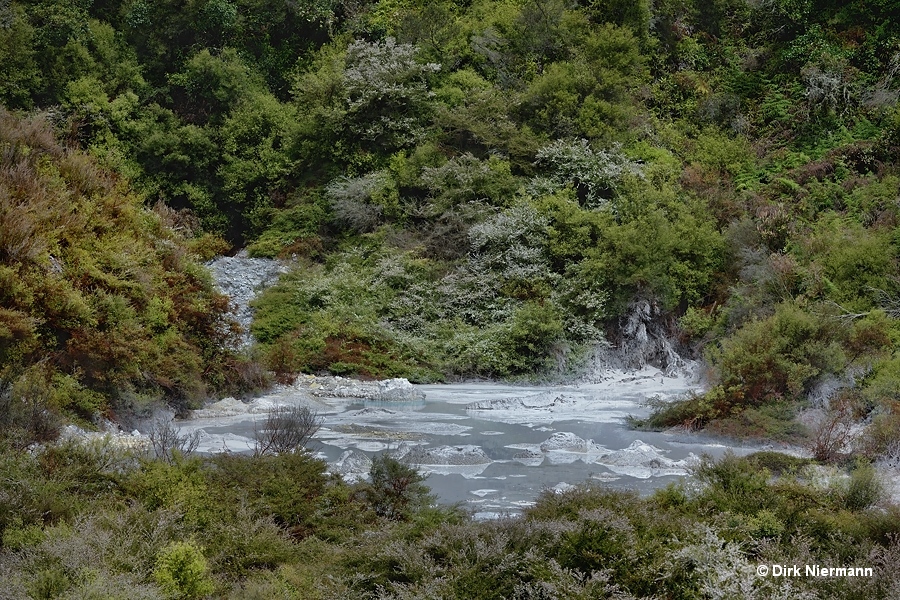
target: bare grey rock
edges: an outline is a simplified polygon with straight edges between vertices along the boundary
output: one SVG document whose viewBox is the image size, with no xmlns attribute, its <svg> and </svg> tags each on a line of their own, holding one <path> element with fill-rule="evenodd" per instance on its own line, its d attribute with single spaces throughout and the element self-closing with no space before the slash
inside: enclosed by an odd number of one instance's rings
<svg viewBox="0 0 900 600">
<path fill-rule="evenodd" d="M 540 445 L 540 449 L 544 452 L 553 451 L 587 452 L 592 444 L 571 432 L 557 432 Z"/>
<path fill-rule="evenodd" d="M 636 298 L 630 304 L 624 317 L 621 322 L 620 334 L 616 347 L 607 342 L 597 345 L 584 379 L 591 381 L 602 379 L 603 374 L 611 370 L 640 370 L 650 366 L 660 369 L 666 377 L 675 377 L 681 375 L 696 377 L 698 369 L 697 362 L 685 358 L 678 353 L 677 343 L 664 318 L 662 311 L 656 302 L 645 298 Z"/>
<path fill-rule="evenodd" d="M 220 256 L 206 264 L 216 284 L 231 300 L 234 307 L 234 315 L 244 332 L 241 341 L 241 347 L 249 346 L 252 341 L 250 327 L 253 317 L 253 310 L 249 303 L 265 288 L 275 283 L 281 274 L 287 272 L 287 267 L 279 261 L 263 258 L 250 258 L 244 249 L 232 257 Z"/>
<path fill-rule="evenodd" d="M 699 463 L 699 458 L 692 453 L 685 459 L 674 461 L 662 455 L 662 450 L 640 440 L 634 440 L 627 448 L 609 453 L 599 458 L 596 462 L 610 468 L 613 472 L 643 479 L 663 475 L 682 475 L 687 473 L 688 469 Z"/>
<path fill-rule="evenodd" d="M 517 453 L 513 456 L 513 460 L 527 466 L 540 466 L 544 461 L 544 455 L 540 452 L 532 450 L 525 450 L 525 451 Z"/>
<path fill-rule="evenodd" d="M 531 409 L 543 409 L 548 410 L 578 403 L 578 396 L 557 392 L 549 392 L 529 395 L 522 397 L 504 398 L 472 402 L 466 406 L 466 410 L 474 411 Z"/>
<path fill-rule="evenodd" d="M 440 446 L 429 448 L 419 446 L 409 447 L 407 452 L 403 456 L 403 460 L 412 464 L 427 465 L 441 465 L 464 466 L 488 464 L 492 462 L 481 447 L 474 445 L 463 445 L 459 446 Z"/>
<path fill-rule="evenodd" d="M 330 471 L 341 476 L 347 483 L 355 483 L 367 478 L 372 466 L 372 461 L 370 457 L 356 450 L 347 450 L 341 456 L 331 467 Z"/>
<path fill-rule="evenodd" d="M 379 381 L 362 381 L 346 377 L 305 377 L 297 380 L 297 386 L 307 388 L 314 396 L 334 398 L 355 398 L 389 402 L 418 402 L 424 400 L 425 394 L 417 389 L 405 378 L 398 378 Z"/>
</svg>

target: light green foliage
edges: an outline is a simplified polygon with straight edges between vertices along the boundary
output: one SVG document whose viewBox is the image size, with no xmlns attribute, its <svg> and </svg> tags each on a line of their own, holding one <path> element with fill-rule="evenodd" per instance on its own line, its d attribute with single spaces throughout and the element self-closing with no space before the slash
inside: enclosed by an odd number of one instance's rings
<svg viewBox="0 0 900 600">
<path fill-rule="evenodd" d="M 696 339 L 701 338 L 711 332 L 713 328 L 720 325 L 719 321 L 714 314 L 710 314 L 694 308 L 690 307 L 680 319 L 679 324 L 680 328 L 688 335 Z"/>
<path fill-rule="evenodd" d="M 188 60 L 183 71 L 169 76 L 169 81 L 177 93 L 183 94 L 184 100 L 179 102 L 183 116 L 188 122 L 202 124 L 229 112 L 243 98 L 250 97 L 254 91 L 260 91 L 262 83 L 241 59 L 235 50 L 228 48 L 215 56 L 207 49 L 202 50 Z"/>
<path fill-rule="evenodd" d="M 724 401 L 728 406 L 755 405 L 782 398 L 796 399 L 818 375 L 837 372 L 844 366 L 846 360 L 833 322 L 817 319 L 793 304 L 786 303 L 778 306 L 773 316 L 748 323 L 723 342 L 720 350 L 713 351 L 711 358 L 719 370 L 724 392 Z"/>
<path fill-rule="evenodd" d="M 214 590 L 213 582 L 209 578 L 207 562 L 200 549 L 193 542 L 174 542 L 160 552 L 154 572 L 154 579 L 168 597 L 176 599 L 191 599 L 200 598 L 210 595 Z"/>
<path fill-rule="evenodd" d="M 877 502 L 884 496 L 884 486 L 871 464 L 863 462 L 858 462 L 849 475 L 849 479 L 844 486 L 839 487 L 837 491 L 841 502 L 846 509 L 853 511 L 864 510 Z"/>
<path fill-rule="evenodd" d="M 209 523 L 213 511 L 208 493 L 208 489 L 199 459 L 176 456 L 171 464 L 160 461 L 147 463 L 143 470 L 133 474 L 129 486 L 133 494 L 138 498 L 151 510 L 172 510 L 181 513 L 186 523 L 192 526 L 203 526 Z"/>
<path fill-rule="evenodd" d="M 292 106 L 280 103 L 276 98 L 265 92 L 255 93 L 241 85 L 239 89 L 241 98 L 220 128 L 221 143 L 224 154 L 218 172 L 222 186 L 222 192 L 227 200 L 219 203 L 219 207 L 241 221 L 239 227 L 247 229 L 252 235 L 270 228 L 273 205 L 273 190 L 278 189 L 291 170 L 291 161 L 286 151 L 294 141 L 296 127 L 295 123 L 296 115 Z"/>
<path fill-rule="evenodd" d="M 729 175 L 735 177 L 754 166 L 754 157 L 749 142 L 741 136 L 735 136 L 713 130 L 706 130 L 697 137 L 690 159 L 721 176 Z"/>
<path fill-rule="evenodd" d="M 608 294 L 614 301 L 611 311 L 620 312 L 637 292 L 647 291 L 670 306 L 682 301 L 695 302 L 706 292 L 712 277 L 721 264 L 722 239 L 707 216 L 700 212 L 700 207 L 657 192 L 642 182 L 622 190 L 621 198 L 615 201 L 615 213 L 579 209 L 563 196 L 539 202 L 551 216 L 549 252 L 552 264 L 565 273 L 570 283 L 580 293 L 598 298 Z"/>
<path fill-rule="evenodd" d="M 540 303 L 530 301 L 523 304 L 512 316 L 510 329 L 506 343 L 509 347 L 509 352 L 520 363 L 512 367 L 514 371 L 523 372 L 538 371 L 552 367 L 553 351 L 556 345 L 564 341 L 565 337 L 564 323 L 559 309 L 550 302 Z"/>
<path fill-rule="evenodd" d="M 319 203 L 300 200 L 297 204 L 274 212 L 270 225 L 260 237 L 247 248 L 251 256 L 271 257 L 296 254 L 306 257 L 315 257 L 321 250 L 320 230 L 326 219 L 326 209 Z"/>
<path fill-rule="evenodd" d="M 299 271 L 269 291 L 257 301 L 259 313 L 253 328 L 254 334 L 267 348 L 269 365 L 279 374 L 286 375 L 300 371 L 315 372 L 326 368 L 332 372 L 367 374 L 378 377 L 409 376 L 414 379 L 431 379 L 435 376 L 428 366 L 431 355 L 421 352 L 421 345 L 377 324 L 389 314 L 389 303 L 400 291 L 392 287 L 390 278 L 380 277 L 378 272 L 372 272 L 350 255 L 345 263 L 338 262 L 331 268 L 314 268 L 307 272 Z M 398 264 L 384 258 L 376 263 L 384 269 L 397 268 L 400 281 L 407 275 L 404 260 Z M 422 270 L 413 262 L 406 262 L 412 269 L 411 276 Z"/>
<path fill-rule="evenodd" d="M 462 69 L 448 74 L 442 78 L 443 85 L 435 89 L 436 103 L 434 121 L 439 130 L 440 140 L 464 153 L 470 152 L 481 158 L 499 152 L 507 156 L 518 171 L 531 172 L 535 153 L 542 140 L 529 126 L 517 123 L 512 117 L 510 104 L 504 91 L 470 69 Z"/>
<path fill-rule="evenodd" d="M 572 59 L 550 63 L 544 71 L 531 82 L 523 96 L 523 108 L 529 122 L 536 129 L 558 137 L 586 136 L 592 138 L 616 139 L 616 134 L 627 126 L 636 111 L 632 104 L 631 95 L 642 80 L 643 62 L 635 37 L 626 29 L 607 24 L 586 31 L 579 24 L 572 27 Z"/>
<path fill-rule="evenodd" d="M 867 378 L 864 389 L 864 393 L 873 403 L 883 401 L 900 401 L 900 394 L 895 385 L 896 378 L 900 375 L 900 358 L 895 357 L 888 360 L 882 361 L 876 364 L 872 374 Z"/>
<path fill-rule="evenodd" d="M 852 312 L 866 311 L 876 306 L 882 296 L 895 294 L 896 283 L 892 278 L 897 268 L 897 255 L 890 235 L 886 232 L 869 230 L 858 224 L 844 223 L 834 218 L 826 218 L 819 223 L 817 229 L 807 243 L 806 253 L 812 263 L 810 268 L 820 279 L 813 283 L 824 296 L 840 305 L 844 310 Z"/>
</svg>

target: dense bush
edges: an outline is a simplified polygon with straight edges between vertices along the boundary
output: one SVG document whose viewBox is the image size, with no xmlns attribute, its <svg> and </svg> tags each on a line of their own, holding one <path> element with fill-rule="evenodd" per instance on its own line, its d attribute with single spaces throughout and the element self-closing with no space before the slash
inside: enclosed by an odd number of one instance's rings
<svg viewBox="0 0 900 600">
<path fill-rule="evenodd" d="M 190 599 L 206 597 L 214 591 L 214 586 L 208 575 L 208 565 L 199 548 L 190 542 L 173 542 L 160 552 L 154 572 L 154 579 L 168 597 Z"/>
<path fill-rule="evenodd" d="M 4 411 L 5 425 L 27 430 L 36 440 L 52 437 L 52 414 L 64 414 L 86 420 L 124 407 L 123 396 L 129 392 L 149 394 L 184 406 L 202 401 L 212 391 L 242 386 L 226 368 L 226 362 L 236 359 L 227 348 L 234 331 L 228 315 L 228 300 L 214 290 L 209 275 L 198 265 L 185 240 L 154 213 L 144 209 L 125 183 L 100 167 L 94 159 L 57 141 L 45 117 L 21 118 L 0 111 L 0 144 L 5 156 L 0 173 L 0 331 L 0 398 L 9 411 Z"/>
<path fill-rule="evenodd" d="M 384 453 L 373 459 L 370 475 L 371 481 L 364 491 L 367 499 L 377 514 L 392 520 L 401 520 L 408 519 L 416 511 L 428 505 L 433 499 L 428 493 L 428 488 L 423 484 L 425 477 L 418 472 L 414 466 L 406 464 Z"/>
<path fill-rule="evenodd" d="M 742 404 L 757 405 L 782 398 L 798 399 L 818 375 L 840 372 L 846 360 L 840 345 L 839 331 L 827 320 L 816 319 L 792 304 L 782 304 L 777 307 L 774 315 L 766 319 L 748 323 L 722 344 L 722 348 L 713 354 L 712 359 L 721 375 L 723 401 L 728 405 Z"/>
<path fill-rule="evenodd" d="M 587 484 L 563 493 L 547 491 L 523 515 L 491 521 L 471 521 L 458 509 L 432 506 L 433 499 L 416 470 L 385 455 L 373 462 L 372 481 L 352 488 L 324 473 L 325 464 L 302 452 L 275 456 L 225 455 L 170 462 L 139 460 L 119 447 L 77 441 L 32 452 L 0 451 L 0 478 L 21 483 L 0 494 L 0 567 L 7 596 L 34 597 L 127 595 L 134 598 L 247 597 L 267 596 L 344 598 L 484 598 L 537 597 L 587 598 L 596 596 L 693 598 L 719 593 L 781 594 L 856 598 L 863 589 L 871 598 L 890 598 L 900 579 L 891 563 L 896 559 L 897 507 L 885 504 L 871 465 L 859 462 L 822 480 L 821 467 L 770 451 L 744 457 L 704 458 L 693 477 L 646 496 Z M 862 580 L 756 577 L 755 564 L 871 565 L 876 575 Z"/>
</svg>

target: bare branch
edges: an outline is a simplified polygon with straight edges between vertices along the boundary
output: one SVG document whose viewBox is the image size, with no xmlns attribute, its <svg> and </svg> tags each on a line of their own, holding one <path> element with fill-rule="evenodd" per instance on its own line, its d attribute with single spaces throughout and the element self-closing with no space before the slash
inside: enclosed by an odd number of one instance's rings
<svg viewBox="0 0 900 600">
<path fill-rule="evenodd" d="M 259 456 L 273 455 L 303 451 L 308 443 L 321 426 L 322 418 L 314 411 L 304 406 L 279 406 L 271 410 L 262 429 L 257 429 L 255 433 L 256 441 L 253 455 Z"/>
<path fill-rule="evenodd" d="M 853 313 L 848 310 L 844 307 L 837 303 L 831 300 L 827 300 L 826 303 L 831 305 L 835 307 L 840 310 L 842 314 L 835 317 L 839 320 L 845 322 L 849 322 L 861 318 L 868 316 L 869 312 Z"/>
<path fill-rule="evenodd" d="M 179 431 L 172 419 L 157 418 L 152 423 L 148 432 L 148 436 L 150 443 L 150 448 L 154 456 L 167 462 L 173 462 L 176 451 L 182 455 L 189 455 L 196 451 L 200 440 L 200 431 L 195 431 L 189 434 L 179 435 Z"/>
<path fill-rule="evenodd" d="M 842 401 L 829 408 L 823 417 L 813 430 L 808 448 L 815 459 L 825 462 L 833 462 L 843 454 L 852 438 L 852 429 L 853 421 L 852 408 L 848 402 Z"/>
<path fill-rule="evenodd" d="M 878 306 L 889 316 L 893 318 L 900 318 L 900 296 L 894 295 L 885 290 L 872 287 L 867 287 L 876 294 Z M 894 283 L 900 283 L 893 277 L 892 279 Z"/>
</svg>

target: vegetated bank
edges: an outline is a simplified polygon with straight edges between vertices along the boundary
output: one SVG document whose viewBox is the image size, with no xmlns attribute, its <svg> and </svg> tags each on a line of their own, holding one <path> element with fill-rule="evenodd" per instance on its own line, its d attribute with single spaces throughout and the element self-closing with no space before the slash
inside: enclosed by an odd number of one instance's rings
<svg viewBox="0 0 900 600">
<path fill-rule="evenodd" d="M 867 426 L 855 449 L 869 459 L 893 454 L 898 436 L 897 282 L 898 22 L 889 2 L 593 2 L 332 2 L 269 4 L 233 1 L 92 3 L 9 1 L 0 6 L 0 100 L 9 110 L 46 110 L 63 146 L 40 123 L 3 114 L 0 268 L 0 374 L 6 474 L 2 496 L 3 568 L 21 595 L 49 597 L 129 589 L 134 596 L 274 593 L 308 588 L 310 568 L 334 574 L 334 595 L 473 597 L 612 594 L 698 596 L 737 585 L 744 595 L 774 593 L 770 586 L 797 586 L 784 594 L 894 596 L 890 508 L 857 510 L 872 497 L 864 466 L 847 490 L 825 493 L 797 484 L 762 481 L 742 462 L 724 462 L 707 491 L 647 500 L 579 492 L 544 534 L 514 533 L 532 523 L 384 527 L 385 535 L 353 537 L 361 557 L 302 521 L 350 499 L 349 488 L 307 485 L 309 509 L 284 519 L 260 495 L 282 499 L 278 485 L 235 483 L 221 506 L 248 511 L 229 521 L 228 511 L 191 509 L 213 499 L 207 478 L 267 470 L 238 461 L 217 470 L 193 459 L 174 466 L 96 461 L 75 448 L 21 452 L 34 440 L 52 437 L 54 412 L 89 418 L 167 400 L 184 406 L 215 390 L 260 382 L 250 363 L 227 352 L 220 328 L 224 306 L 185 248 L 215 247 L 210 237 L 180 240 L 174 229 L 205 231 L 260 255 L 295 257 L 301 267 L 259 301 L 256 331 L 262 363 L 284 379 L 301 370 L 430 380 L 456 376 L 514 377 L 567 368 L 600 338 L 617 339 L 630 308 L 644 303 L 711 366 L 712 390 L 659 413 L 652 423 L 690 425 L 730 434 L 795 435 L 790 421 L 821 381 L 840 380 L 811 435 L 820 458 L 840 457 L 856 421 Z M 881 570 L 877 582 L 731 579 L 709 566 L 711 558 L 739 566 L 758 557 L 782 561 L 870 561 Z M 671 515 L 662 527 L 678 527 L 682 513 L 711 527 L 713 534 L 655 529 L 640 511 Z M 129 185 L 159 211 L 152 217 L 126 192 Z M 78 508 L 98 498 L 102 507 L 89 514 Z M 293 455 L 270 460 L 276 472 L 293 459 Z M 632 518 L 610 518 L 603 501 Z M 296 545 L 283 536 L 299 522 Z M 285 560 L 265 554 L 281 547 Z"/>
<path fill-rule="evenodd" d="M 89 425 L 103 418 L 124 422 L 145 417 L 168 404 L 178 409 L 198 406 L 211 395 L 246 390 L 265 383 L 267 377 L 255 364 L 230 349 L 235 330 L 229 316 L 227 298 L 214 290 L 211 278 L 198 262 L 208 237 L 194 237 L 165 206 L 150 211 L 122 179 L 97 164 L 96 158 L 60 142 L 46 116 L 20 117 L 0 109 L 0 234 L 0 427 L 4 441 L 22 447 L 55 439 L 60 425 L 68 419 Z"/>
<path fill-rule="evenodd" d="M 176 449 L 155 459 L 135 455 L 108 443 L 75 441 L 34 451 L 0 454 L 0 474 L 5 482 L 0 502 L 0 570 L 4 598 L 350 598 L 436 598 L 468 600 L 511 598 L 763 598 L 895 598 L 900 585 L 897 569 L 898 508 L 883 503 L 870 465 L 859 465 L 845 481 L 821 487 L 806 462 L 770 452 L 702 464 L 694 478 L 642 498 L 635 494 L 588 486 L 561 493 L 547 492 L 520 518 L 474 523 L 455 507 L 433 507 L 418 474 L 410 467 L 386 457 L 376 458 L 369 483 L 350 486 L 324 472 L 324 464 L 302 451 L 260 456 L 221 454 L 207 458 L 185 456 Z M 760 577 L 758 564 L 871 568 L 871 577 Z"/>
</svg>

